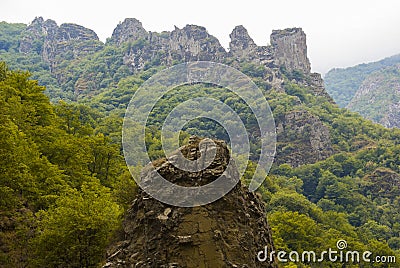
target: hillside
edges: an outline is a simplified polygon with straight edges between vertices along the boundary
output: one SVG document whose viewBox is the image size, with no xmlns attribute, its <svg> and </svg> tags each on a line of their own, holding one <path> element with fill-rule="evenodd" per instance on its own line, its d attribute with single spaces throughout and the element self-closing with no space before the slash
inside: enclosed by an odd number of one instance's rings
<svg viewBox="0 0 400 268">
<path fill-rule="evenodd" d="M 366 118 L 383 125 L 384 126 L 389 128 L 400 127 L 400 64 L 391 67 L 387 67 L 368 75 L 362 83 L 352 99 L 346 108 L 359 113 Z"/>
<path fill-rule="evenodd" d="M 0 64 L 0 130 L 3 138 L 0 144 L 0 192 L 3 198 L 0 203 L 0 267 L 98 267 L 106 264 L 106 250 L 112 265 L 118 265 L 119 256 L 112 249 L 125 248 L 125 244 L 114 245 L 125 235 L 140 239 L 148 236 L 132 228 L 143 223 L 144 230 L 159 230 L 163 237 L 169 233 L 155 218 L 155 212 L 142 208 L 145 204 L 163 211 L 165 205 L 147 199 L 137 187 L 132 177 L 138 178 L 142 168 L 136 165 L 130 175 L 123 159 L 121 139 L 122 119 L 129 101 L 138 88 L 155 73 L 175 64 L 188 61 L 215 61 L 237 68 L 250 77 L 262 91 L 274 114 L 277 137 L 275 162 L 257 194 L 264 204 L 275 248 L 290 251 L 314 250 L 319 252 L 336 247 L 337 240 L 346 239 L 350 250 L 371 251 L 375 255 L 400 256 L 400 129 L 389 130 L 335 104 L 326 91 L 320 74 L 312 73 L 307 54 L 306 36 L 301 27 L 272 31 L 270 46 L 257 46 L 242 25 L 232 29 L 229 52 L 202 26 L 190 25 L 168 32 L 156 33 L 146 31 L 137 19 L 124 19 L 104 45 L 93 31 L 75 24 L 57 25 L 54 21 L 37 18 L 29 25 L 0 23 L 0 60 L 6 62 Z M 259 152 L 260 135 L 254 115 L 241 98 L 228 90 L 214 85 L 200 83 L 183 85 L 172 90 L 157 102 L 151 114 L 145 138 L 150 160 L 163 159 L 160 130 L 163 122 L 176 105 L 193 98 L 206 96 L 216 98 L 231 107 L 244 123 L 250 139 L 251 157 L 242 181 L 246 186 L 254 171 Z M 189 144 L 191 134 L 230 142 L 224 129 L 213 120 L 199 119 L 188 122 L 180 136 L 181 144 Z M 156 240 L 131 243 L 129 249 L 145 244 L 147 249 L 163 249 L 155 241 L 161 237 L 151 236 Z M 225 226 L 241 223 L 240 214 L 223 215 Z M 129 250 L 121 253 L 125 261 L 130 258 L 141 261 L 148 252 L 133 256 Z M 247 204 L 254 199 L 229 195 L 226 200 Z M 237 232 L 235 228 L 225 228 L 219 237 L 237 239 L 228 231 Z M 218 246 L 222 249 L 230 248 L 228 239 Z M 343 267 L 342 263 L 327 263 L 321 265 Z M 213 210 L 226 208 L 222 199 L 223 208 L 213 202 Z M 126 215 L 124 225 L 133 229 L 122 229 L 121 220 Z M 246 248 L 241 235 L 236 242 Z M 372 267 L 390 267 L 385 264 L 372 264 Z M 252 218 L 246 222 L 253 226 L 257 223 Z M 228 208 L 241 209 L 237 203 Z M 177 210 L 186 215 L 190 210 Z M 172 254 L 179 253 L 180 244 Z M 245 194 L 243 190 L 237 189 L 236 193 Z M 16 70 L 29 70 L 30 74 Z M 135 219 L 133 210 L 139 213 Z M 205 207 L 198 209 L 203 214 Z"/>
<path fill-rule="evenodd" d="M 324 80 L 327 92 L 328 92 L 340 107 L 346 107 L 355 95 L 357 91 L 360 87 L 365 79 L 371 74 L 375 72 L 394 65 L 400 64 L 400 55 L 394 55 L 396 56 L 389 57 L 377 62 L 374 62 L 366 64 L 361 64 L 356 66 L 343 69 L 338 68 L 330 70 L 325 76 Z"/>
</svg>

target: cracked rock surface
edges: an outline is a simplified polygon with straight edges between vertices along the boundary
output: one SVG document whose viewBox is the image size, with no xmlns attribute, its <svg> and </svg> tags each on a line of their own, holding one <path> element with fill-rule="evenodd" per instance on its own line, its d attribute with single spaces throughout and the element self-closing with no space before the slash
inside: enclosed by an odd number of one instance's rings
<svg viewBox="0 0 400 268">
<path fill-rule="evenodd" d="M 124 219 L 123 233 L 119 241 L 110 246 L 106 263 L 103 267 L 206 267 L 277 267 L 276 263 L 262 262 L 257 261 L 257 253 L 267 247 L 270 253 L 273 249 L 273 245 L 270 228 L 267 222 L 264 205 L 257 195 L 251 192 L 239 182 L 225 197 L 207 205 L 190 208 L 169 206 L 156 200 L 141 190 Z M 214 161 L 202 172 L 192 173 L 175 168 L 172 163 L 165 159 L 156 160 L 153 164 L 163 177 L 177 184 L 188 186 L 193 186 L 210 182 L 216 179 L 225 169 L 229 160 L 229 152 L 224 141 L 214 141 L 216 148 Z M 192 136 L 189 144 L 179 149 L 186 158 L 194 160 L 198 158 L 202 152 L 199 147 L 200 139 Z M 145 168 L 141 177 L 145 178 L 152 175 Z M 231 176 L 239 176 L 234 171 Z"/>
</svg>

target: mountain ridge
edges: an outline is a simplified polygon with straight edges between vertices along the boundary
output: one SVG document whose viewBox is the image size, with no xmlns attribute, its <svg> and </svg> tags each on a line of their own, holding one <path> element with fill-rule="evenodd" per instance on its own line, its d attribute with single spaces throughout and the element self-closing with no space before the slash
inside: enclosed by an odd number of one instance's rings
<svg viewBox="0 0 400 268">
<path fill-rule="evenodd" d="M 271 35 L 271 45 L 265 46 L 257 46 L 243 26 L 236 26 L 230 35 L 231 39 L 228 51 L 223 48 L 216 37 L 210 35 L 204 27 L 189 24 L 181 29 L 177 27 L 172 31 L 166 31 L 159 33 L 146 31 L 139 20 L 132 18 L 126 19 L 116 26 L 111 37 L 104 43 L 100 42 L 94 31 L 75 24 L 63 24 L 59 26 L 52 20 L 45 20 L 41 17 L 37 17 L 22 31 L 18 49 L 22 56 L 37 55 L 46 66 L 42 70 L 57 80 L 58 93 L 52 95 L 51 91 L 49 96 L 63 94 L 65 99 L 77 98 L 84 93 L 93 94 L 99 89 L 104 88 L 98 81 L 94 72 L 86 73 L 77 77 L 77 65 L 83 65 L 88 61 L 93 61 L 95 57 L 106 57 L 109 52 L 120 57 L 107 64 L 104 68 L 102 80 L 108 76 L 112 80 L 117 75 L 121 78 L 157 65 L 171 66 L 176 63 L 190 61 L 213 61 L 239 67 L 244 61 L 264 68 L 260 76 L 265 83 L 278 88 L 282 88 L 283 81 L 280 77 L 282 72 L 291 73 L 299 80 L 301 74 L 306 74 L 309 80 L 303 79 L 305 84 L 309 84 L 315 88 L 315 94 L 320 94 L 329 97 L 324 88 L 320 74 L 310 72 L 311 66 L 307 56 L 306 34 L 299 28 L 293 28 L 282 30 L 274 30 Z M 41 79 L 44 85 L 51 84 L 54 88 L 54 83 L 47 83 Z M 113 68 L 113 64 L 118 64 L 118 69 Z M 113 84 L 111 80 L 105 87 Z"/>
</svg>

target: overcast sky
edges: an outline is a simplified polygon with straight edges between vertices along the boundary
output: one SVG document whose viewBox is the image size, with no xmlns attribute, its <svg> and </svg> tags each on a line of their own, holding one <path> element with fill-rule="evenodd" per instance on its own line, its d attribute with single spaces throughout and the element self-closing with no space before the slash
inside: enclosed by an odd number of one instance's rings
<svg viewBox="0 0 400 268">
<path fill-rule="evenodd" d="M 53 19 L 59 24 L 66 22 L 73 22 L 94 30 L 102 41 L 111 36 L 113 30 L 119 22 L 128 17 L 134 17 L 141 21 L 146 30 L 153 31 L 173 30 L 175 25 L 180 28 L 188 24 L 196 24 L 206 27 L 209 33 L 217 37 L 223 46 L 227 48 L 229 41 L 229 34 L 236 25 L 243 25 L 258 45 L 265 45 L 269 43 L 269 36 L 273 29 L 281 29 L 291 27 L 302 27 L 307 34 L 308 52 L 313 71 L 323 73 L 334 67 L 346 67 L 366 62 L 374 61 L 400 53 L 400 0 L 382 0 L 378 1 L 368 0 L 303 0 L 225 1 L 213 0 L 191 1 L 166 0 L 162 1 L 149 0 L 131 1 L 114 0 L 102 2 L 98 1 L 72 0 L 66 1 L 44 0 L 1 0 L 0 7 L 0 21 L 29 23 L 37 16 L 42 16 L 46 19 Z"/>
</svg>

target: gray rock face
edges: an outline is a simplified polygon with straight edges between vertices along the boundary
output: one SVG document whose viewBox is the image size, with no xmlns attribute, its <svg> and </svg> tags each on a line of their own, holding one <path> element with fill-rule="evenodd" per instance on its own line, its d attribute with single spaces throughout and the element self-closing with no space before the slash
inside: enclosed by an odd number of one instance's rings
<svg viewBox="0 0 400 268">
<path fill-rule="evenodd" d="M 133 18 L 127 18 L 115 28 L 108 43 L 119 46 L 130 43 L 124 57 L 124 63 L 130 67 L 133 72 L 143 69 L 146 64 L 162 64 L 171 65 L 176 62 L 189 61 L 210 61 L 223 62 L 248 61 L 263 65 L 268 68 L 278 68 L 283 65 L 289 71 L 298 70 L 308 75 L 310 71 L 310 65 L 307 55 L 306 37 L 301 28 L 296 28 L 272 31 L 270 46 L 257 46 L 243 26 L 237 26 L 230 35 L 231 39 L 229 53 L 221 46 L 217 38 L 209 34 L 204 27 L 193 25 L 186 25 L 183 29 L 176 28 L 171 32 L 154 33 L 146 31 L 143 27 L 141 22 Z M 102 44 L 95 33 L 91 30 L 75 24 L 63 24 L 59 26 L 52 20 L 44 20 L 39 16 L 28 26 L 20 44 L 20 52 L 25 53 L 35 52 L 42 55 L 45 61 L 54 69 L 57 65 L 56 55 L 65 60 L 78 58 L 89 53 L 93 53 L 101 48 Z M 274 86 L 280 83 L 274 81 Z"/>
<path fill-rule="evenodd" d="M 256 52 L 258 48 L 251 37 L 249 35 L 246 29 L 241 25 L 240 26 L 236 26 L 230 35 L 231 41 L 229 45 L 229 51 L 231 56 L 241 58 L 245 58 L 249 56 L 250 55 L 254 55 Z"/>
<path fill-rule="evenodd" d="M 302 84 L 302 85 L 309 88 L 315 96 L 322 96 L 324 97 L 333 103 L 334 101 L 331 97 L 327 92 L 325 88 L 324 82 L 320 73 L 311 73 L 308 75 L 308 79 L 299 82 Z"/>
<path fill-rule="evenodd" d="M 174 51 L 179 55 L 181 55 L 181 59 L 185 61 L 220 61 L 226 56 L 226 52 L 224 48 L 219 43 L 218 39 L 208 33 L 204 27 L 193 25 L 187 25 L 181 29 L 177 28 L 171 32 L 169 40 L 169 47 L 173 53 Z"/>
<path fill-rule="evenodd" d="M 41 55 L 46 63 L 48 63 L 52 71 L 55 72 L 58 62 L 57 58 L 64 60 L 67 59 L 75 59 L 94 52 L 102 48 L 102 44 L 99 40 L 97 34 L 93 31 L 79 25 L 69 23 L 58 26 L 54 20 L 45 20 L 41 17 L 34 20 L 27 28 L 21 41 L 20 46 L 20 52 L 25 53 L 36 53 Z"/>
<path fill-rule="evenodd" d="M 20 43 L 19 51 L 22 53 L 26 53 L 35 52 L 40 54 L 42 51 L 42 45 L 44 41 L 47 32 L 52 32 L 52 25 L 56 23 L 51 20 L 44 21 L 43 17 L 36 17 L 32 22 L 26 29 L 25 33 Z"/>
<path fill-rule="evenodd" d="M 144 39 L 148 38 L 149 34 L 143 27 L 141 22 L 134 18 L 127 18 L 114 29 L 112 36 L 109 42 L 112 44 L 120 45 L 126 42 L 134 42 L 140 39 Z"/>
<path fill-rule="evenodd" d="M 98 41 L 99 40 L 97 34 L 92 30 L 76 24 L 68 23 L 64 23 L 66 24 L 61 24 L 61 25 L 58 29 L 56 39 L 59 42 L 67 42 L 75 40 L 76 41 L 87 41 L 94 40 Z"/>
<path fill-rule="evenodd" d="M 315 116 L 304 110 L 300 110 L 287 113 L 282 121 L 277 124 L 278 143 L 277 154 L 277 164 L 287 163 L 294 167 L 301 166 L 299 165 L 314 163 L 318 161 L 326 159 L 334 153 L 328 128 Z M 278 144 L 284 144 L 284 147 L 283 147 Z"/>
<path fill-rule="evenodd" d="M 241 62 L 245 61 L 254 63 L 259 64 L 271 69 L 277 69 L 278 65 L 275 65 L 272 52 L 273 50 L 272 46 L 257 46 L 249 35 L 246 29 L 242 26 L 236 26 L 230 35 L 231 41 L 229 45 L 229 52 L 228 57 L 235 61 Z M 273 82 L 280 87 L 281 81 L 275 79 L 275 76 Z"/>
<path fill-rule="evenodd" d="M 287 70 L 291 71 L 295 70 L 299 70 L 306 74 L 310 73 L 311 67 L 307 55 L 306 35 L 301 28 L 290 28 L 292 29 L 278 30 L 273 30 L 271 37 L 271 44 L 273 48 L 273 55 L 275 62 L 278 66 L 284 66 Z"/>
<path fill-rule="evenodd" d="M 203 60 L 221 62 L 234 60 L 243 61 L 251 61 L 255 63 L 263 65 L 269 68 L 276 68 L 282 65 L 286 67 L 289 71 L 298 70 L 308 74 L 310 73 L 310 64 L 307 56 L 306 37 L 304 33 L 300 28 L 288 29 L 280 31 L 274 31 L 271 37 L 271 46 L 257 46 L 249 35 L 246 29 L 242 26 L 236 26 L 230 35 L 231 41 L 229 47 L 229 53 L 227 53 L 216 38 L 208 33 L 204 27 L 193 25 L 187 25 L 181 29 L 176 27 L 174 31 L 170 32 L 157 33 L 147 32 L 139 21 L 135 19 L 126 19 L 124 22 L 118 25 L 113 34 L 110 43 L 120 45 L 127 42 L 137 42 L 142 39 L 142 47 L 129 50 L 125 57 L 125 63 L 129 65 L 134 70 L 141 70 L 146 62 L 157 61 L 166 64 L 171 64 L 177 61 L 194 61 Z"/>
<path fill-rule="evenodd" d="M 257 253 L 267 247 L 269 253 L 273 248 L 271 231 L 266 219 L 264 205 L 257 195 L 251 193 L 239 183 L 229 193 L 222 198 L 208 205 L 191 208 L 174 207 L 166 205 L 154 199 L 141 191 L 128 212 L 124 221 L 124 229 L 120 241 L 112 245 L 108 253 L 107 263 L 102 267 L 189 267 L 277 267 L 276 261 L 258 262 Z M 158 160 L 152 163 L 165 179 L 184 186 L 192 186 L 205 184 L 214 180 L 224 172 L 230 157 L 225 142 L 216 140 L 216 158 L 204 172 L 191 174 L 177 169 L 165 159 Z M 195 160 L 200 156 L 199 145 L 200 139 L 192 138 L 190 144 L 181 148 L 181 152 L 186 158 Z M 146 179 L 152 176 L 145 168 L 140 178 Z M 238 176 L 237 172 L 232 172 L 232 176 Z"/>
<path fill-rule="evenodd" d="M 211 61 L 220 62 L 225 58 L 227 53 L 216 38 L 208 33 L 204 27 L 193 25 L 186 25 L 183 29 L 176 28 L 171 32 L 154 33 L 152 32 L 147 33 L 141 26 L 141 23 L 134 19 L 127 19 L 115 29 L 110 42 L 120 45 L 129 41 L 134 41 L 127 51 L 124 56 L 124 63 L 130 67 L 133 72 L 143 69 L 145 65 L 150 63 L 157 64 L 164 64 L 169 66 L 176 62 L 201 61 Z"/>
<path fill-rule="evenodd" d="M 285 92 L 284 74 L 296 83 L 309 88 L 315 95 L 330 98 L 325 90 L 321 76 L 310 72 L 310 63 L 307 56 L 306 36 L 301 28 L 296 28 L 272 31 L 270 46 L 257 46 L 244 27 L 240 26 L 235 27 L 230 35 L 231 40 L 228 52 L 222 47 L 217 38 L 209 34 L 204 27 L 193 25 L 187 25 L 181 29 L 176 27 L 173 31 L 155 32 L 149 32 L 144 29 L 141 22 L 133 18 L 128 18 L 117 26 L 108 42 L 111 46 L 118 47 L 116 58 L 121 59 L 125 69 L 124 73 L 134 74 L 153 66 L 171 66 L 178 63 L 193 61 L 211 61 L 228 64 L 233 67 L 246 69 L 250 72 L 256 73 L 257 79 L 262 79 L 263 87 L 267 90 L 271 88 L 281 92 Z M 73 68 L 65 69 L 72 62 L 93 54 L 104 47 L 94 32 L 81 26 L 73 24 L 65 24 L 58 26 L 54 21 L 37 18 L 27 28 L 25 34 L 20 43 L 20 51 L 24 53 L 37 53 L 41 55 L 60 85 L 73 82 L 73 89 L 76 97 L 86 94 L 92 94 L 101 87 L 96 77 L 95 71 L 83 73 L 78 79 L 71 81 L 71 77 L 75 77 Z M 112 76 L 115 70 L 110 70 Z M 283 73 L 281 67 L 285 67 Z"/>
<path fill-rule="evenodd" d="M 387 115 L 386 113 L 379 123 L 386 127 L 391 128 L 400 128 L 400 100 L 399 102 L 390 104 L 389 103 Z"/>
</svg>

